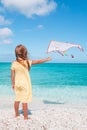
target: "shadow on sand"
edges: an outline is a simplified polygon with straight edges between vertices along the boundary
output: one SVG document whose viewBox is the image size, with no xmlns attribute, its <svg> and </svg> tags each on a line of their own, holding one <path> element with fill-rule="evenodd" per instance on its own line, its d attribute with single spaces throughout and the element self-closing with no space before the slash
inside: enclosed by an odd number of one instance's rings
<svg viewBox="0 0 87 130">
<path fill-rule="evenodd" d="M 43 103 L 46 104 L 66 104 L 63 102 L 55 101 L 43 100 Z"/>
<path fill-rule="evenodd" d="M 19 110 L 19 114 L 22 114 L 22 116 L 24 112 L 23 111 L 23 110 Z M 29 111 L 31 110 L 28 110 L 28 115 L 32 115 L 33 114 Z"/>
</svg>

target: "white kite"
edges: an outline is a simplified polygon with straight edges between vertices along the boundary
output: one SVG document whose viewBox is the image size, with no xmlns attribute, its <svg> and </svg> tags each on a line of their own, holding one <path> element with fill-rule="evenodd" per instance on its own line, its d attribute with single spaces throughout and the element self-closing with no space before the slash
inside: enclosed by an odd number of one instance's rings
<svg viewBox="0 0 87 130">
<path fill-rule="evenodd" d="M 79 49 L 81 50 L 79 51 L 84 51 L 84 49 L 80 46 L 82 45 L 77 44 L 73 44 L 65 42 L 59 42 L 52 40 L 49 45 L 47 51 L 47 53 L 53 52 L 57 52 L 62 55 L 62 56 L 67 55 L 66 52 L 68 50 L 71 48 L 75 47 Z M 73 57 L 75 56 L 71 55 L 72 58 L 75 58 Z"/>
</svg>

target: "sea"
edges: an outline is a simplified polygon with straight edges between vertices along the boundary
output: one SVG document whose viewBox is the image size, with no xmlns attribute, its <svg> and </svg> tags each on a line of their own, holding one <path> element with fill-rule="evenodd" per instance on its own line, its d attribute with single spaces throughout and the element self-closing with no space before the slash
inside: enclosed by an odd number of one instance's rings
<svg viewBox="0 0 87 130">
<path fill-rule="evenodd" d="M 30 74 L 32 85 L 33 94 L 33 98 L 36 98 L 42 100 L 46 103 L 61 104 L 68 104 L 87 105 L 87 64 L 85 63 L 42 63 L 44 64 L 32 65 L 30 70 Z M 11 87 L 11 63 L 0 63 L 0 96 L 13 96 L 14 94 L 14 93 Z"/>
</svg>

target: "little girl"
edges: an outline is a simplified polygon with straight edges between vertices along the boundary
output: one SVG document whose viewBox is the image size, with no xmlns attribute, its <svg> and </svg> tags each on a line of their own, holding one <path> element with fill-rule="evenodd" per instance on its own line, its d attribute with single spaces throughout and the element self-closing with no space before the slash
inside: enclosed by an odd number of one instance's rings
<svg viewBox="0 0 87 130">
<path fill-rule="evenodd" d="M 32 100 L 32 93 L 31 82 L 29 73 L 31 65 L 36 64 L 38 64 L 49 61 L 50 60 L 52 59 L 49 57 L 45 59 L 37 60 L 29 60 L 27 55 L 28 55 L 27 49 L 22 45 L 18 45 L 15 49 L 15 53 L 16 59 L 12 64 L 11 69 L 11 74 L 12 84 L 12 88 L 15 92 L 15 96 L 16 96 L 14 104 L 15 115 L 16 117 L 19 116 L 19 103 L 22 102 L 22 105 L 24 113 L 24 119 L 29 119 L 28 116 L 28 102 L 31 102 Z"/>
</svg>

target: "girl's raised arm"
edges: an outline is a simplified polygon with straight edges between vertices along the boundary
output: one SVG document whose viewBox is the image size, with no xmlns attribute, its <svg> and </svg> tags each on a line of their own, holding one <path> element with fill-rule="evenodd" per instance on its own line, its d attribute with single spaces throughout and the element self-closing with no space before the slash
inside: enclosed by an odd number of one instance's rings
<svg viewBox="0 0 87 130">
<path fill-rule="evenodd" d="M 32 60 L 32 65 L 35 64 L 40 64 L 51 60 L 51 58 L 49 57 L 45 59 L 36 60 Z"/>
</svg>

